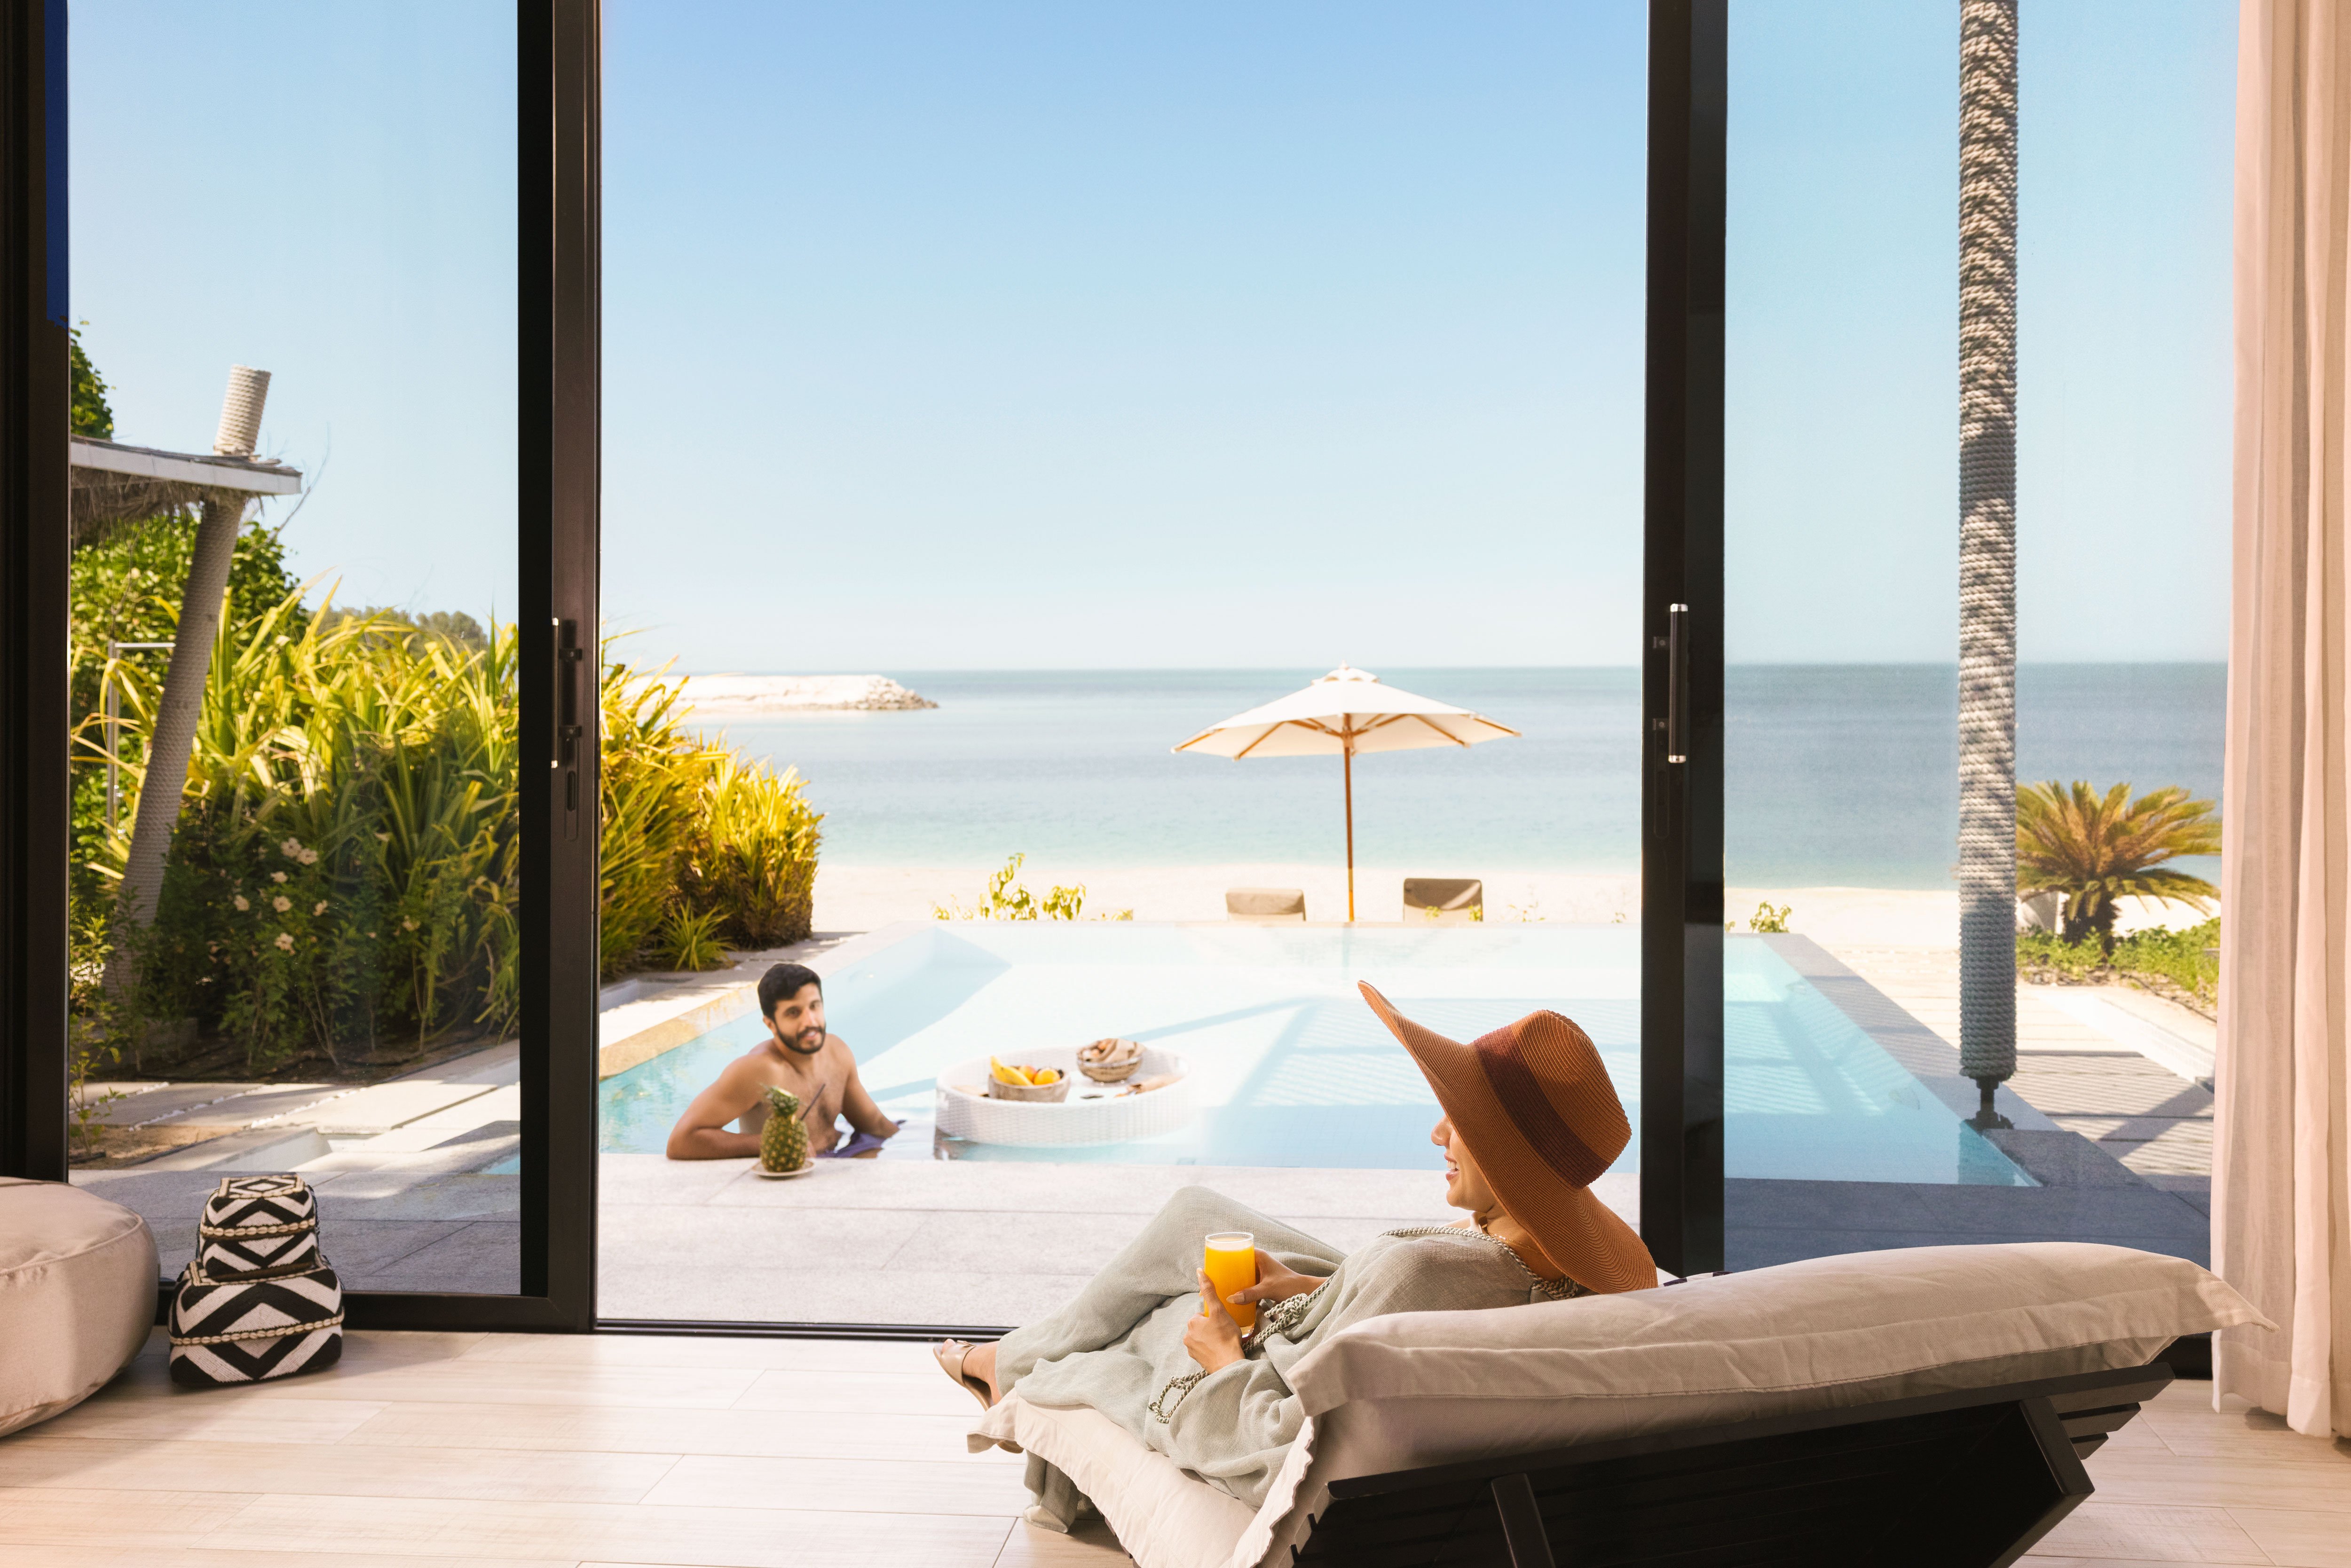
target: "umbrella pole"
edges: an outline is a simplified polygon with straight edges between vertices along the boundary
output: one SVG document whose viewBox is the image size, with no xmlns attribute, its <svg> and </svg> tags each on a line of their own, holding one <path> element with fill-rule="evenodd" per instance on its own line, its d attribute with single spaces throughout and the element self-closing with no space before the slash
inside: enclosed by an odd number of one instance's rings
<svg viewBox="0 0 2351 1568">
<path fill-rule="evenodd" d="M 1343 751 L 1343 777 L 1344 783 L 1348 901 L 1348 921 L 1353 924 L 1356 919 L 1355 905 L 1352 816 L 1352 744 L 1351 739 Z"/>
</svg>

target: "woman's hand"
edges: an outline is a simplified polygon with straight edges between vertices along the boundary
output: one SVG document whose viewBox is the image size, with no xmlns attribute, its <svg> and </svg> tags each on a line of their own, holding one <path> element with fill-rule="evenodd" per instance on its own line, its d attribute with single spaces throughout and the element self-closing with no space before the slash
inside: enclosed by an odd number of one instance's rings
<svg viewBox="0 0 2351 1568">
<path fill-rule="evenodd" d="M 1257 1283 L 1234 1293 L 1230 1299 L 1236 1304 L 1260 1305 L 1281 1301 L 1311 1291 L 1324 1282 L 1323 1278 L 1291 1271 L 1261 1249 L 1255 1252 Z"/>
<path fill-rule="evenodd" d="M 1217 1298 L 1215 1286 L 1203 1270 L 1197 1274 L 1202 1312 L 1187 1321 L 1183 1336 L 1184 1346 L 1194 1360 L 1210 1374 L 1242 1359 L 1241 1334 L 1237 1320 Z"/>
</svg>

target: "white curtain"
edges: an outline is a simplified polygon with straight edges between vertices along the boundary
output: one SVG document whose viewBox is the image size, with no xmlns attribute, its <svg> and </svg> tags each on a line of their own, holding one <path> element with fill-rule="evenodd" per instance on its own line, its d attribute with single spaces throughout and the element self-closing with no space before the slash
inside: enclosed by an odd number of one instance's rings
<svg viewBox="0 0 2351 1568">
<path fill-rule="evenodd" d="M 2240 1394 L 2305 1433 L 2351 1432 L 2351 1152 L 2346 1144 L 2346 978 L 2351 978 L 2351 739 L 2346 512 L 2351 491 L 2351 10 L 2339 0 L 2241 0 L 2236 162 L 2236 392 L 2232 617 L 2224 792 L 2223 932 L 2214 1166 L 2213 1257 L 2216 1269 L 2281 1327 L 2227 1330 L 2216 1346 L 2215 1395 Z"/>
</svg>

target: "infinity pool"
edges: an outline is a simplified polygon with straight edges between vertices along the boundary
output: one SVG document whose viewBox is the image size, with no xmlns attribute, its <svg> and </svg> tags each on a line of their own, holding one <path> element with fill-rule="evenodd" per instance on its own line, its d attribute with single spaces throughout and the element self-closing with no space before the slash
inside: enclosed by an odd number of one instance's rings
<svg viewBox="0 0 2351 1568">
<path fill-rule="evenodd" d="M 1436 1161 L 1426 1137 L 1438 1108 L 1417 1068 L 1360 1000 L 1354 983 L 1367 979 L 1411 1018 L 1465 1040 L 1542 1007 L 1573 1017 L 1597 1044 L 1637 1132 L 1615 1169 L 1638 1169 L 1638 930 L 1536 924 L 1402 928 L 958 923 L 912 926 L 866 950 L 826 979 L 829 1025 L 854 1049 L 865 1083 L 902 1129 L 883 1157 L 1424 1170 Z M 1726 941 L 1726 1166 L 1730 1176 L 2030 1186 L 2032 1182 L 1759 938 Z M 1123 1144 L 1054 1148 L 978 1145 L 934 1135 L 935 1079 L 951 1066 L 987 1053 L 1006 1058 L 1114 1035 L 1167 1047 L 1190 1060 L 1197 1115 L 1181 1131 Z M 599 1132 L 606 1152 L 657 1152 L 690 1098 L 766 1034 L 755 1010 L 603 1082 Z"/>
</svg>

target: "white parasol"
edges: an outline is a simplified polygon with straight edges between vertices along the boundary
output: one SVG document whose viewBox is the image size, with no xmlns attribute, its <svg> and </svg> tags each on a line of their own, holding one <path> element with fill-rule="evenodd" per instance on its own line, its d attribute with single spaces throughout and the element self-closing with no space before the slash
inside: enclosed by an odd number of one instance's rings
<svg viewBox="0 0 2351 1568">
<path fill-rule="evenodd" d="M 1382 685 L 1375 675 L 1343 665 L 1298 692 L 1224 721 L 1172 748 L 1234 758 L 1340 754 L 1343 758 L 1350 922 L 1355 918 L 1352 815 L 1352 758 L 1357 753 L 1471 745 L 1520 733 L 1473 712 Z"/>
</svg>

